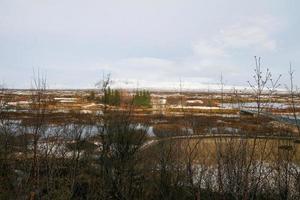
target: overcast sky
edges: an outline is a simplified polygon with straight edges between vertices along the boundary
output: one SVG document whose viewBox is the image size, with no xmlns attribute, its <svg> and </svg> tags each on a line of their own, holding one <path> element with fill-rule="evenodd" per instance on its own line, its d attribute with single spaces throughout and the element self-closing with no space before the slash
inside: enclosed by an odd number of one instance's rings
<svg viewBox="0 0 300 200">
<path fill-rule="evenodd" d="M 138 82 L 157 85 L 169 82 L 173 84 L 181 79 L 184 82 L 209 84 L 218 82 L 222 72 L 227 85 L 247 85 L 247 80 L 250 80 L 254 65 L 254 56 L 261 56 L 263 60 L 263 66 L 270 68 L 274 75 L 283 73 L 285 83 L 290 60 L 296 72 L 296 82 L 300 86 L 300 0 L 253 0 L 249 1 L 231 0 L 129 0 L 0 0 L 0 81 L 9 87 L 18 88 L 30 87 L 33 69 L 38 69 L 47 76 L 51 88 L 93 88 L 96 82 L 101 78 L 103 73 L 111 73 L 113 79 L 125 82 Z"/>
</svg>

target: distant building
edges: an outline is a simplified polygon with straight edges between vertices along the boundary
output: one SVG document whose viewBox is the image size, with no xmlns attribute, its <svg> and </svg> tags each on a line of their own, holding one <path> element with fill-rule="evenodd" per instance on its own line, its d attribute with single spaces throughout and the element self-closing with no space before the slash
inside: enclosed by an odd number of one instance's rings
<svg viewBox="0 0 300 200">
<path fill-rule="evenodd" d="M 153 96 L 152 95 L 151 100 L 152 107 L 155 113 L 160 114 L 164 114 L 167 106 L 167 101 L 165 97 L 159 96 Z"/>
</svg>

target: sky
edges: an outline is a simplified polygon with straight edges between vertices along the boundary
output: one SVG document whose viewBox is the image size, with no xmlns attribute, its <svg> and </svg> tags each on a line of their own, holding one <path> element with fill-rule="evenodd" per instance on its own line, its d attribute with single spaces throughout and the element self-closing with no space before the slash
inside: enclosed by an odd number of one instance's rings
<svg viewBox="0 0 300 200">
<path fill-rule="evenodd" d="M 254 67 L 254 56 L 261 56 L 263 69 L 269 68 L 274 77 L 282 74 L 282 85 L 286 84 L 290 61 L 295 71 L 295 83 L 300 86 L 300 21 L 300 0 L 251 0 L 246 1 L 234 0 L 108 0 L 0 0 L 0 84 L 13 88 L 30 88 L 34 72 L 38 71 L 46 77 L 50 88 L 94 88 L 96 83 L 103 78 L 103 74 L 109 73 L 114 83 L 124 87 L 131 85 L 143 87 L 178 87 L 180 81 L 187 87 L 207 87 L 220 82 L 221 73 L 226 85 L 247 86 L 247 81 L 251 81 Z"/>
</svg>

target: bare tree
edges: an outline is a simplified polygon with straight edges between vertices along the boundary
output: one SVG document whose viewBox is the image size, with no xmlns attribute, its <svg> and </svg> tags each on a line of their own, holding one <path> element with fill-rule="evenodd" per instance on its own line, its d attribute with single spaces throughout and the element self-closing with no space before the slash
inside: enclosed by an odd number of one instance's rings
<svg viewBox="0 0 300 200">
<path fill-rule="evenodd" d="M 100 175 L 100 185 L 102 193 L 102 198 L 107 199 L 107 198 L 116 199 L 137 199 L 141 196 L 142 177 L 141 170 L 138 166 L 139 156 L 138 157 L 139 151 L 146 138 L 146 129 L 137 129 L 137 125 L 134 121 L 133 113 L 134 109 L 132 100 L 122 111 L 118 110 L 111 110 L 107 104 L 110 103 L 104 98 L 103 102 L 104 106 L 103 115 L 99 118 L 98 135 L 101 143 L 99 155 L 99 161 L 101 174 Z M 109 86 L 110 82 L 110 76 L 107 76 L 101 83 L 103 94 Z"/>
<path fill-rule="evenodd" d="M 30 127 L 27 131 L 31 132 L 32 136 L 32 160 L 30 174 L 27 184 L 29 185 L 30 191 L 30 199 L 36 199 L 41 191 L 40 188 L 40 177 L 39 172 L 40 168 L 39 157 L 39 142 L 41 137 L 45 136 L 45 133 L 47 125 L 46 116 L 48 99 L 47 90 L 47 80 L 45 76 L 41 75 L 39 71 L 36 75 L 34 72 L 34 76 L 32 84 L 31 107 L 30 107 L 32 118 Z"/>
<path fill-rule="evenodd" d="M 293 115 L 298 132 L 298 133 L 300 137 L 300 125 L 298 123 L 297 109 L 295 99 L 296 99 L 296 95 L 297 91 L 296 90 L 296 86 L 294 84 L 294 71 L 292 67 L 292 65 L 290 62 L 290 66 L 288 74 L 289 74 L 290 84 L 287 88 L 289 92 L 290 106 L 292 110 L 291 111 Z"/>
<path fill-rule="evenodd" d="M 275 79 L 272 78 L 272 75 L 268 67 L 264 73 L 262 67 L 261 62 L 261 58 L 259 57 L 258 59 L 255 55 L 255 66 L 254 73 L 253 77 L 254 81 L 252 84 L 249 80 L 248 83 L 253 92 L 254 96 L 256 100 L 257 107 L 256 111 L 257 116 L 257 120 L 259 120 L 264 107 L 263 95 L 266 94 L 270 96 L 276 92 L 276 89 L 280 86 L 279 81 L 281 77 L 281 75 L 280 75 Z"/>
<path fill-rule="evenodd" d="M 12 97 L 8 90 L 4 88 L 0 88 L 0 199 L 9 199 L 15 197 L 14 189 L 14 185 L 16 180 L 16 176 L 12 167 L 13 166 L 15 157 L 14 154 L 15 151 L 13 147 L 15 142 L 14 140 L 14 136 L 16 132 L 16 127 L 17 123 L 10 119 L 9 112 L 10 110 L 8 102 L 12 100 Z"/>
</svg>

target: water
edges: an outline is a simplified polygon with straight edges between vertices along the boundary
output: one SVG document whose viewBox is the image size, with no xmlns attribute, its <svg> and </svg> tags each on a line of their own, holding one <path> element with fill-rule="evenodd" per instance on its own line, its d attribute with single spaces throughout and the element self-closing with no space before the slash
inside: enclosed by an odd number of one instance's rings
<svg viewBox="0 0 300 200">
<path fill-rule="evenodd" d="M 229 109 L 234 108 L 232 109 L 247 108 L 257 108 L 258 106 L 256 102 L 248 102 L 244 103 L 224 103 L 221 105 L 219 106 L 222 108 Z M 285 103 L 261 103 L 260 107 L 261 106 L 263 108 L 283 109 L 286 109 L 290 107 L 290 105 Z"/>
<path fill-rule="evenodd" d="M 68 124 L 64 125 L 63 125 L 47 124 L 49 125 L 38 127 L 38 128 L 38 132 L 42 134 L 42 135 L 46 137 L 51 136 L 58 136 L 63 135 L 72 138 L 72 137 L 81 135 L 81 137 L 94 136 L 102 132 L 102 130 L 103 126 L 101 124 L 95 125 Z M 0 123 L 0 126 L 9 126 L 11 130 L 15 132 L 26 133 L 34 133 L 37 128 L 37 127 L 31 126 L 25 126 L 21 125 L 21 120 L 9 120 L 11 121 L 7 121 L 5 124 Z M 151 137 L 155 136 L 152 126 L 148 126 L 141 124 L 130 124 L 131 128 L 135 128 L 137 130 L 144 130 L 147 135 Z"/>
</svg>

